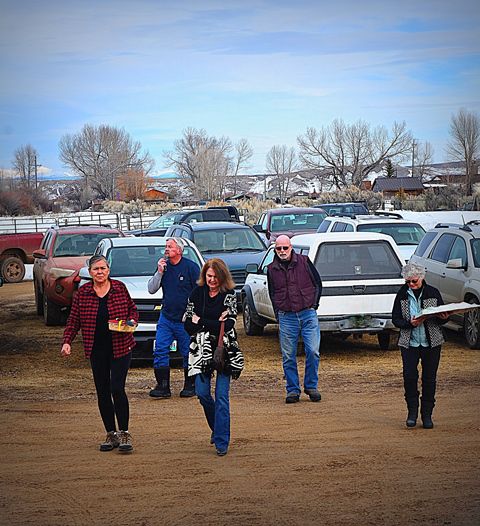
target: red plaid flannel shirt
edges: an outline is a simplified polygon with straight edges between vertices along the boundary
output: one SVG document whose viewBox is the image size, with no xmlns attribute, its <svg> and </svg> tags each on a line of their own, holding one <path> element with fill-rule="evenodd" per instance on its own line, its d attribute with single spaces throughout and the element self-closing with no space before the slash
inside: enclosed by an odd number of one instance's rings
<svg viewBox="0 0 480 526">
<path fill-rule="evenodd" d="M 86 359 L 90 357 L 93 347 L 96 324 L 96 320 L 99 304 L 99 299 L 93 288 L 93 283 L 89 282 L 78 289 L 77 293 L 74 297 L 69 318 L 64 332 L 63 343 L 71 344 L 80 329 L 81 330 Z M 108 295 L 107 304 L 109 319 L 117 319 L 127 320 L 132 319 L 138 322 L 138 312 L 135 304 L 131 298 L 126 287 L 122 282 L 111 279 L 111 288 Z M 132 333 L 112 332 L 113 358 L 119 358 L 128 354 L 136 344 Z"/>
</svg>

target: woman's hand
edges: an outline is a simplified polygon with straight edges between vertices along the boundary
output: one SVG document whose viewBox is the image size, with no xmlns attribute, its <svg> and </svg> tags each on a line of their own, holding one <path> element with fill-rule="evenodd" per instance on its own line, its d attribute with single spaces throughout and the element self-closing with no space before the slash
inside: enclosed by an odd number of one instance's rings
<svg viewBox="0 0 480 526">
<path fill-rule="evenodd" d="M 223 311 L 219 318 L 219 320 L 220 322 L 225 321 L 228 316 L 228 310 L 224 310 L 226 311 Z"/>
<path fill-rule="evenodd" d="M 410 322 L 411 323 L 413 327 L 417 327 L 423 323 L 424 320 L 421 316 L 420 318 L 412 318 Z"/>
<path fill-rule="evenodd" d="M 200 317 L 195 314 L 193 314 L 192 317 L 192 323 L 197 324 L 198 324 L 198 323 L 200 319 Z"/>
<path fill-rule="evenodd" d="M 443 312 L 438 314 L 437 313 L 437 317 L 441 319 L 441 320 L 445 320 L 449 318 L 449 314 L 447 312 Z"/>
<path fill-rule="evenodd" d="M 67 343 L 64 343 L 61 349 L 61 356 L 66 357 L 70 355 L 71 353 L 71 345 Z"/>
</svg>

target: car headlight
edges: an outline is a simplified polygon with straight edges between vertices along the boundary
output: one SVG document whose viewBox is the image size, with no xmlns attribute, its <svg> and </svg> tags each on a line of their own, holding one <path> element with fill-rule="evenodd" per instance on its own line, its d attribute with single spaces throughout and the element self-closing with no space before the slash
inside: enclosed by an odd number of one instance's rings
<svg viewBox="0 0 480 526">
<path fill-rule="evenodd" d="M 59 268 L 52 268 L 50 272 L 53 278 L 56 279 L 68 277 L 75 273 L 75 270 Z"/>
</svg>

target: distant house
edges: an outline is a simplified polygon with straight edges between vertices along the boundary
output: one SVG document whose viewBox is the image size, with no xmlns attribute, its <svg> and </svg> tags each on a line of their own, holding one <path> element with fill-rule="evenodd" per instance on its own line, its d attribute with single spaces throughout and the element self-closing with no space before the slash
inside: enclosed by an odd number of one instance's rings
<svg viewBox="0 0 480 526">
<path fill-rule="evenodd" d="M 420 195 L 425 190 L 420 178 L 416 177 L 377 177 L 372 186 L 372 191 L 377 192 L 381 192 L 385 198 L 393 198 L 401 189 L 408 195 Z"/>
<path fill-rule="evenodd" d="M 169 197 L 167 193 L 163 191 L 154 188 L 150 188 L 145 192 L 144 197 L 145 195 L 145 201 L 154 202 L 168 201 Z"/>
</svg>

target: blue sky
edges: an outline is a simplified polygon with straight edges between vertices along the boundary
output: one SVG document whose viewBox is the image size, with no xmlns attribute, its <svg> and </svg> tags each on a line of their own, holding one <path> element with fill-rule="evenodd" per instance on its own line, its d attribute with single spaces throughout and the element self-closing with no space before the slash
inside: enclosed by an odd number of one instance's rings
<svg viewBox="0 0 480 526">
<path fill-rule="evenodd" d="M 320 127 L 339 117 L 350 123 L 362 119 L 374 125 L 405 121 L 418 141 L 429 141 L 434 145 L 436 162 L 444 161 L 450 116 L 462 107 L 480 113 L 480 9 L 474 0 L 368 1 L 204 0 L 200 1 L 114 0 L 0 0 L 0 168 L 10 169 L 15 148 L 30 143 L 38 150 L 39 162 L 57 174 L 66 171 L 58 158 L 58 142 L 64 133 L 78 133 L 84 124 L 107 124 L 124 128 L 156 159 L 156 171 L 164 170 L 162 152 L 170 149 L 186 127 L 205 128 L 210 135 L 227 135 L 234 141 L 246 136 L 255 151 L 250 173 L 264 172 L 266 152 L 274 145 L 296 146 L 296 137 L 310 127 Z"/>
</svg>

